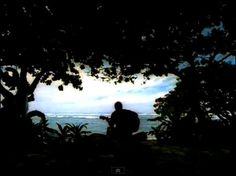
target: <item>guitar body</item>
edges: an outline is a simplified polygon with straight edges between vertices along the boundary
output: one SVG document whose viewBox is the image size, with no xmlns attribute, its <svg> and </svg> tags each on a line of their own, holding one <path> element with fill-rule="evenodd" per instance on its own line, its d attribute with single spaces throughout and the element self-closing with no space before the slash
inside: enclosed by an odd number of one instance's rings
<svg viewBox="0 0 236 176">
<path fill-rule="evenodd" d="M 109 135 L 122 136 L 129 136 L 133 133 L 137 131 L 138 131 L 140 122 L 138 115 L 138 114 L 132 111 L 128 110 L 124 110 L 117 113 L 113 113 L 113 121 L 111 125 L 111 118 L 109 118 L 105 116 L 100 116 L 100 119 L 106 120 L 108 122 L 109 126 L 107 130 L 107 134 Z"/>
<path fill-rule="evenodd" d="M 147 140 L 147 134 L 145 132 L 141 132 L 137 133 L 134 132 L 137 132 L 139 128 L 140 121 L 137 114 L 136 115 L 135 113 L 130 116 L 129 117 L 129 124 L 128 124 L 130 128 L 130 132 L 127 133 L 121 130 L 117 129 L 111 125 L 110 118 L 105 116 L 100 116 L 100 119 L 105 120 L 108 122 L 109 126 L 107 128 L 107 136 L 118 138 L 125 138 L 131 135 L 127 135 L 130 134 L 135 138 L 133 139 L 140 140 Z M 123 130 L 125 129 L 124 127 Z M 131 133 L 135 133 L 133 134 Z"/>
</svg>

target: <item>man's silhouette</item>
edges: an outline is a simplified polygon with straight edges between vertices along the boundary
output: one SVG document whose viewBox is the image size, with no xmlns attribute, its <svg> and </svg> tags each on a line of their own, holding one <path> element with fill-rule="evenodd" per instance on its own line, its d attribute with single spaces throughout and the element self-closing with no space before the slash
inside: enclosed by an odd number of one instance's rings
<svg viewBox="0 0 236 176">
<path fill-rule="evenodd" d="M 111 115 L 111 118 L 105 118 L 108 122 L 110 127 L 110 129 L 109 127 L 110 132 L 108 131 L 112 137 L 120 139 L 125 139 L 131 137 L 134 132 L 138 131 L 140 122 L 138 115 L 136 112 L 129 110 L 125 109 L 124 110 L 121 102 L 117 102 L 114 104 L 115 110 Z M 105 117 L 101 116 L 101 118 L 103 118 Z"/>
</svg>

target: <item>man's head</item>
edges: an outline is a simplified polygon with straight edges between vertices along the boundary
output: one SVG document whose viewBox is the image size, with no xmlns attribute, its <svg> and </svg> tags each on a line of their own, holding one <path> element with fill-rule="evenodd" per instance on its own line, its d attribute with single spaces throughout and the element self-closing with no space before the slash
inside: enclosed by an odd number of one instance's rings
<svg viewBox="0 0 236 176">
<path fill-rule="evenodd" d="M 120 110 L 123 109 L 122 103 L 118 101 L 118 102 L 115 103 L 114 106 L 116 110 Z"/>
</svg>

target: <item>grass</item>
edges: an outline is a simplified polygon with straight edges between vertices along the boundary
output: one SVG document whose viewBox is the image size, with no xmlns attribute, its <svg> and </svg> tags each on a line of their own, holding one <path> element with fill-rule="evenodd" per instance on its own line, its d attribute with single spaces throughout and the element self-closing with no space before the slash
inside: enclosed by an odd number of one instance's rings
<svg viewBox="0 0 236 176">
<path fill-rule="evenodd" d="M 18 160 L 14 169 L 18 171 L 28 171 L 34 169 L 42 171 L 52 170 L 55 173 L 60 173 L 60 171 L 65 171 L 68 173 L 72 173 L 75 171 L 81 175 L 106 175 L 112 175 L 112 169 L 116 168 L 123 169 L 124 173 L 123 175 L 154 175 L 151 173 L 155 173 L 159 175 L 183 175 L 194 176 L 210 174 L 217 174 L 230 175 L 231 172 L 234 172 L 233 165 L 233 155 L 232 150 L 228 148 L 206 147 L 191 147 L 168 145 L 158 145 L 156 141 L 147 141 L 135 143 L 109 143 L 104 140 L 98 141 L 99 140 L 89 139 L 84 142 L 76 144 L 51 146 L 47 148 L 27 153 L 19 160 Z"/>
</svg>

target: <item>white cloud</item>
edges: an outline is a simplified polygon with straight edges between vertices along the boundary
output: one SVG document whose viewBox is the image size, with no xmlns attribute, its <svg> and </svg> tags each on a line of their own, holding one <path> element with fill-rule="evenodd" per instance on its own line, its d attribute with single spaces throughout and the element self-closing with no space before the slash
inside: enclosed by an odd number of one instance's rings
<svg viewBox="0 0 236 176">
<path fill-rule="evenodd" d="M 79 91 L 71 86 L 64 86 L 64 91 L 59 91 L 57 87 L 57 83 L 54 83 L 50 86 L 39 84 L 35 92 L 35 96 L 36 100 L 30 104 L 30 109 L 38 109 L 44 112 L 79 112 L 84 113 L 89 112 L 93 113 L 100 112 L 111 112 L 113 109 L 113 103 L 116 101 L 121 101 L 129 108 L 134 108 L 143 113 L 149 113 L 145 111 L 150 111 L 154 108 L 152 106 L 154 103 L 155 99 L 166 94 L 169 90 L 174 88 L 176 80 L 176 78 L 174 75 L 170 75 L 167 77 L 152 77 L 146 84 L 142 84 L 143 80 L 140 78 L 136 80 L 135 84 L 129 83 L 123 83 L 115 85 L 114 83 L 103 82 L 87 76 L 83 74 L 83 91 Z"/>
</svg>

